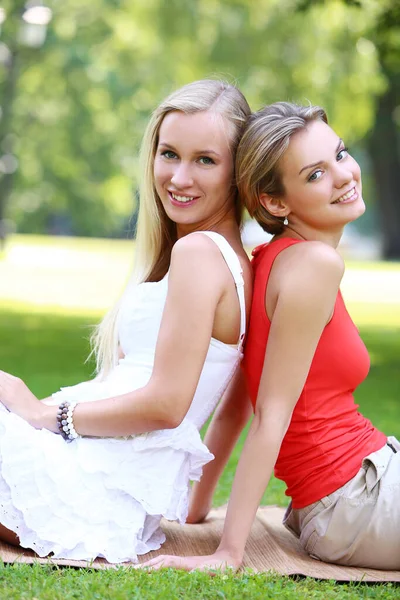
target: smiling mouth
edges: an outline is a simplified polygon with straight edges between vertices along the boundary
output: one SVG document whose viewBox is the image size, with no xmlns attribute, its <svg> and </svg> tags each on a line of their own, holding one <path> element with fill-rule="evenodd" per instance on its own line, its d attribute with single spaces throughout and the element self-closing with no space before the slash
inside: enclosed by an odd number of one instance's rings
<svg viewBox="0 0 400 600">
<path fill-rule="evenodd" d="M 357 193 L 355 186 L 353 188 L 333 202 L 332 203 L 332 204 L 336 204 L 344 202 L 349 200 L 358 194 Z"/>
<path fill-rule="evenodd" d="M 176 194 L 170 191 L 169 190 L 169 194 L 172 199 L 173 200 L 181 204 L 186 204 L 191 202 L 197 198 L 193 196 L 184 196 Z"/>
</svg>

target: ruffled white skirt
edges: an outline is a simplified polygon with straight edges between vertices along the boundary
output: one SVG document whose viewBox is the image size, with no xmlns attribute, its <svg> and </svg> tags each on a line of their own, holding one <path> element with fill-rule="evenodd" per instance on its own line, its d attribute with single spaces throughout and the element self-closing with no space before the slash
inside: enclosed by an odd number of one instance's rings
<svg viewBox="0 0 400 600">
<path fill-rule="evenodd" d="M 202 442 L 197 428 L 186 418 L 177 429 L 157 431 L 128 438 L 79 438 L 68 444 L 58 435 L 46 430 L 36 430 L 19 417 L 9 412 L 0 403 L 0 522 L 19 536 L 21 546 L 33 549 L 40 557 L 53 553 L 53 557 L 86 560 L 103 557 L 112 563 L 137 560 L 137 556 L 159 548 L 166 539 L 159 525 L 162 517 L 184 523 L 187 517 L 189 481 L 200 479 L 203 466 L 214 457 Z M 67 388 L 54 395 L 54 404 L 70 398 L 91 401 L 110 396 L 111 390 L 101 382 L 91 381 Z"/>
</svg>

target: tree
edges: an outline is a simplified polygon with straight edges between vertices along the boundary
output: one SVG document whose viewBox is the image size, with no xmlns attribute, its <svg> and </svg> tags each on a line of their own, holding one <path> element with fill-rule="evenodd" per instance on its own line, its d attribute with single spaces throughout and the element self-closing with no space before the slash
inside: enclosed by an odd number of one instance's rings
<svg viewBox="0 0 400 600">
<path fill-rule="evenodd" d="M 1 61 L 3 65 L 3 69 L 0 86 L 2 100 L 0 114 L 0 252 L 3 246 L 6 234 L 5 219 L 5 212 L 6 204 L 12 188 L 13 178 L 16 167 L 16 160 L 13 154 L 12 116 L 12 108 L 16 91 L 16 86 L 18 74 L 18 22 L 24 6 L 23 0 L 18 0 L 11 7 L 6 21 L 4 9 L 1 13 L 8 45 L 3 43 L 1 50 Z"/>
<path fill-rule="evenodd" d="M 400 119 L 400 107 L 398 103 L 400 96 L 400 5 L 398 0 L 343 0 L 342 4 L 359 16 L 368 13 L 371 17 L 369 26 L 364 23 L 363 37 L 359 40 L 367 53 L 376 51 L 382 75 L 385 82 L 381 93 L 376 97 L 374 109 L 375 116 L 371 129 L 367 134 L 366 144 L 371 158 L 375 182 L 374 191 L 376 197 L 383 241 L 383 256 L 388 259 L 400 259 L 400 147 L 399 143 Z M 332 0 L 301 0 L 297 10 L 310 13 L 317 5 L 325 7 L 329 4 L 333 4 Z"/>
<path fill-rule="evenodd" d="M 136 189 L 139 176 L 138 147 L 149 113 L 166 94 L 188 81 L 216 74 L 238 83 L 255 109 L 266 103 L 282 99 L 321 104 L 327 109 L 332 125 L 350 142 L 362 139 L 374 123 L 375 98 L 383 91 L 385 82 L 374 45 L 364 36 L 374 25 L 375 13 L 337 1 L 317 3 L 310 10 L 298 11 L 299 0 L 193 0 L 86 0 L 52 0 L 53 20 L 39 60 L 22 61 L 14 103 L 13 140 L 20 167 L 16 173 L 7 211 L 22 232 L 61 231 L 84 235 L 121 235 L 128 226 L 129 218 L 136 205 Z M 4 95 L 0 90 L 0 103 L 4 103 Z"/>
<path fill-rule="evenodd" d="M 368 145 L 374 168 L 376 191 L 379 202 L 379 211 L 384 242 L 384 256 L 389 259 L 400 259 L 400 141 L 399 137 L 400 125 L 400 4 L 396 2 L 382 2 L 382 10 L 375 27 L 371 32 L 371 37 L 375 43 L 378 50 L 382 70 L 387 80 L 386 90 L 378 100 L 375 124 L 371 132 Z"/>
</svg>

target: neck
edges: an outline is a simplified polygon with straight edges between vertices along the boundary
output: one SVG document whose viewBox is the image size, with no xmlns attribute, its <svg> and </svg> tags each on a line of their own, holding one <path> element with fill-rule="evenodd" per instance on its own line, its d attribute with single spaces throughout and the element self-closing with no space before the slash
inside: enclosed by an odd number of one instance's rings
<svg viewBox="0 0 400 600">
<path fill-rule="evenodd" d="M 227 238 L 232 238 L 233 235 L 240 239 L 240 231 L 236 221 L 234 210 L 233 209 L 221 214 L 214 215 L 211 219 L 207 219 L 199 223 L 186 225 L 182 224 L 177 224 L 177 237 L 178 239 L 196 231 L 214 231 L 223 235 Z"/>
<path fill-rule="evenodd" d="M 343 228 L 341 228 L 337 231 L 332 231 L 316 230 L 310 227 L 297 225 L 286 225 L 283 233 L 278 236 L 279 238 L 290 237 L 295 239 L 299 239 L 307 241 L 320 241 L 329 245 L 336 249 L 343 233 Z"/>
</svg>

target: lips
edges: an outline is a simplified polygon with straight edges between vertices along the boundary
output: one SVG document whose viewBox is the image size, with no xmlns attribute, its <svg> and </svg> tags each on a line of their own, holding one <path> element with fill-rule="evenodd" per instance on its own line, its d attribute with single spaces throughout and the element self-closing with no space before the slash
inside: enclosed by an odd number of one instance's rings
<svg viewBox="0 0 400 600">
<path fill-rule="evenodd" d="M 357 191 L 355 186 L 353 186 L 349 191 L 344 194 L 334 201 L 333 200 L 332 204 L 338 204 L 342 203 L 351 202 L 355 200 L 358 196 Z"/>
<path fill-rule="evenodd" d="M 194 198 L 194 196 L 188 197 L 190 196 L 184 196 L 178 195 L 174 193 L 170 192 L 171 195 L 174 200 L 184 203 L 192 201 Z"/>
<path fill-rule="evenodd" d="M 196 196 L 192 196 L 177 194 L 169 190 L 168 189 L 168 193 L 171 203 L 176 206 L 185 207 L 190 206 L 196 201 L 198 197 Z"/>
</svg>

